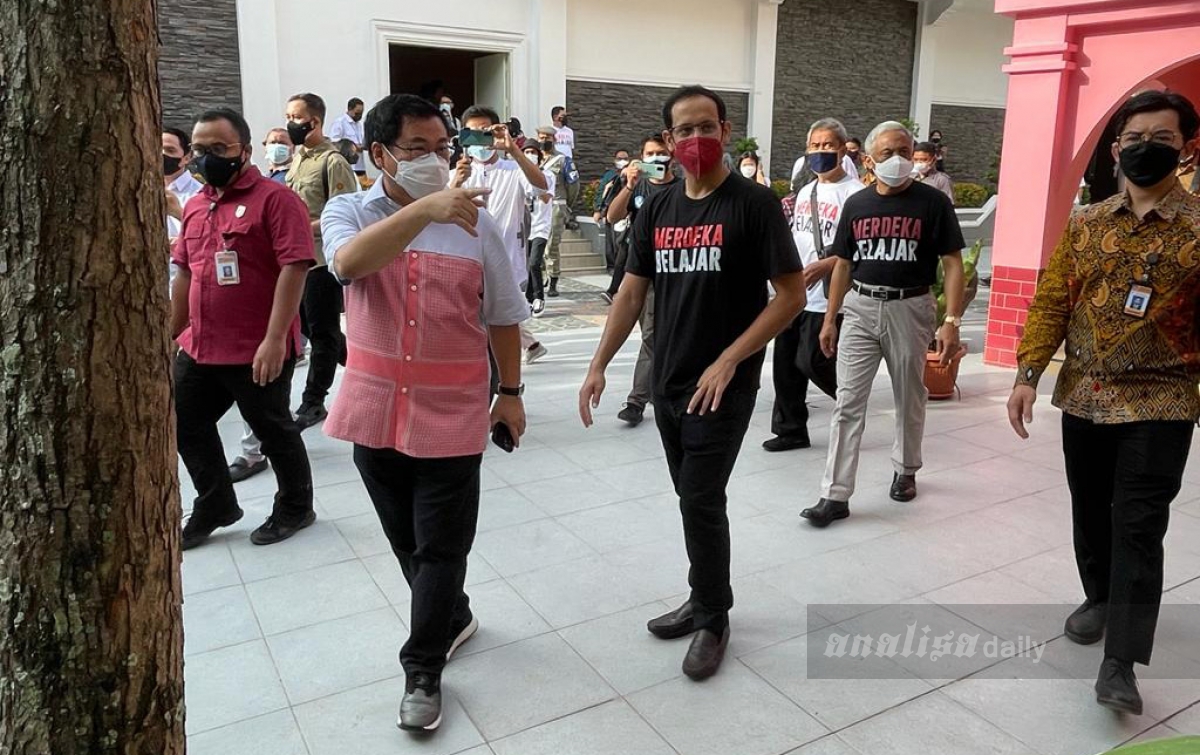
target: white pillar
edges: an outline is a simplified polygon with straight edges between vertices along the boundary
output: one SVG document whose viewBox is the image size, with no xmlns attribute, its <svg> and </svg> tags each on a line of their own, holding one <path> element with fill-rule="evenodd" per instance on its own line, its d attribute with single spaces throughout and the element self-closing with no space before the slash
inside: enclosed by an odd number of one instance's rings
<svg viewBox="0 0 1200 755">
<path fill-rule="evenodd" d="M 522 122 L 526 132 L 531 134 L 537 127 L 550 124 L 550 110 L 553 106 L 566 104 L 567 34 L 567 0 L 532 0 L 532 25 L 530 43 L 531 54 L 529 111 L 522 115 Z"/>
<path fill-rule="evenodd" d="M 749 111 L 746 134 L 757 138 L 765 172 L 769 177 L 770 169 L 775 87 L 776 49 L 778 25 L 778 8 L 785 0 L 759 0 L 755 4 L 755 19 L 753 53 L 752 88 L 749 97 Z"/>
<path fill-rule="evenodd" d="M 929 132 L 934 92 L 934 82 L 936 67 L 936 31 L 933 27 L 936 22 L 953 4 L 953 0 L 923 0 L 918 8 L 912 96 L 909 117 L 920 126 L 921 138 L 926 138 Z"/>
<path fill-rule="evenodd" d="M 243 115 L 250 126 L 253 140 L 253 160 L 265 169 L 265 161 L 261 144 L 270 128 L 281 125 L 284 105 L 280 74 L 275 0 L 238 0 L 236 5 L 237 15 Z"/>
</svg>

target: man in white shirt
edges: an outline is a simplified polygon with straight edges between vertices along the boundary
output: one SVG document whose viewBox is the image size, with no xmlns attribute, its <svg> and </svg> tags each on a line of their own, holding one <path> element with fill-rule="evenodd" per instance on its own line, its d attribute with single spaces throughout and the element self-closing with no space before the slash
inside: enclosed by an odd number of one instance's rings
<svg viewBox="0 0 1200 755">
<path fill-rule="evenodd" d="M 582 186 L 573 156 L 575 145 L 575 132 L 569 126 L 570 113 L 562 106 L 556 106 L 550 111 L 555 129 L 554 139 L 556 151 L 567 158 L 567 166 L 563 176 L 565 183 L 568 211 L 565 220 L 565 228 L 574 231 L 580 230 L 575 216 L 581 211 L 579 204 Z"/>
<path fill-rule="evenodd" d="M 168 235 L 172 241 L 178 236 L 183 208 L 189 199 L 198 193 L 204 187 L 187 169 L 190 159 L 191 137 L 182 130 L 167 126 L 162 133 L 162 147 L 164 171 L 164 184 L 167 195 L 168 215 L 167 219 Z"/>
<path fill-rule="evenodd" d="M 807 154 L 797 162 L 808 165 L 817 178 L 797 191 L 792 224 L 792 234 L 803 264 L 807 289 L 807 305 L 791 325 L 776 337 L 773 361 L 773 379 L 775 391 L 771 430 L 776 435 L 763 443 L 764 450 L 774 452 L 809 447 L 807 391 L 810 382 L 831 397 L 835 397 L 837 388 L 837 361 L 825 356 L 820 347 L 819 335 L 828 306 L 826 287 L 836 259 L 828 250 L 832 247 L 842 209 L 847 198 L 864 188 L 855 170 L 847 170 L 846 159 L 847 132 L 839 121 L 829 118 L 816 121 L 810 129 L 807 141 Z"/>
<path fill-rule="evenodd" d="M 499 226 L 512 266 L 514 278 L 520 288 L 525 289 L 528 276 L 525 240 L 523 230 L 528 201 L 539 197 L 550 189 L 547 179 L 538 165 L 531 161 L 515 143 L 496 111 L 486 106 L 474 105 L 465 111 L 462 119 L 465 128 L 494 133 L 493 147 L 470 146 L 460 161 L 450 182 L 450 188 L 487 188 L 491 190 L 486 199 L 486 210 Z M 521 335 L 527 363 L 532 363 L 546 354 L 548 350 L 522 326 Z"/>
<path fill-rule="evenodd" d="M 352 141 L 357 149 L 357 159 L 352 165 L 354 172 L 359 175 L 365 175 L 365 162 L 363 156 L 363 142 L 364 138 L 362 120 L 364 109 L 364 104 L 362 100 L 356 97 L 349 100 L 347 104 L 347 111 L 336 118 L 331 125 L 326 135 L 335 144 L 343 139 Z"/>
</svg>

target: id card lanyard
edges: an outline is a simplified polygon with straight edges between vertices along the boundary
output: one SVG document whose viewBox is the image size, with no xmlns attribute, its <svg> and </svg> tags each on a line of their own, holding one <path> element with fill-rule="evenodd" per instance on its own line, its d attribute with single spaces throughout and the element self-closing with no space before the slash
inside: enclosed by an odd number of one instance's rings
<svg viewBox="0 0 1200 755">
<path fill-rule="evenodd" d="M 825 247 L 819 225 L 818 198 L 819 179 L 814 182 L 813 189 L 810 200 L 810 210 L 812 230 L 814 241 L 814 245 L 819 259 L 823 260 L 828 256 Z M 828 300 L 831 275 L 827 275 L 822 280 L 823 294 Z"/>
<path fill-rule="evenodd" d="M 1144 258 L 1145 266 L 1141 276 L 1132 280 L 1125 302 L 1124 309 L 1125 314 L 1140 319 L 1144 318 L 1148 310 L 1153 294 L 1153 290 L 1151 286 L 1151 274 L 1155 265 L 1160 261 L 1160 253 L 1152 252 Z"/>
</svg>

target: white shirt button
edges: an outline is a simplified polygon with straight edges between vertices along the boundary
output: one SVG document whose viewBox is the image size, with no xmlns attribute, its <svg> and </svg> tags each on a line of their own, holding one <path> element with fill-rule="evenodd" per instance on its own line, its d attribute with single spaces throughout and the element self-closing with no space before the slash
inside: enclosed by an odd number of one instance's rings
<svg viewBox="0 0 1200 755">
<path fill-rule="evenodd" d="M 410 327 L 415 327 L 416 325 L 416 321 L 414 320 L 410 320 L 408 323 Z"/>
<path fill-rule="evenodd" d="M 407 387 L 403 387 L 401 390 L 402 395 L 403 394 L 407 394 L 408 393 L 408 389 Z"/>
<path fill-rule="evenodd" d="M 418 289 L 417 284 L 416 286 L 415 284 L 410 287 L 412 291 L 417 291 Z"/>
<path fill-rule="evenodd" d="M 406 355 L 405 357 L 405 361 L 407 362 L 411 362 L 413 357 L 410 355 Z"/>
</svg>

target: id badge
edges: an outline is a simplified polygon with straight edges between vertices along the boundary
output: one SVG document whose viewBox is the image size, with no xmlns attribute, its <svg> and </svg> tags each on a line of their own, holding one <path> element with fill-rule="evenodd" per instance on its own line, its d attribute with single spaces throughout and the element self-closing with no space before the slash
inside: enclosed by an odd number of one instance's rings
<svg viewBox="0 0 1200 755">
<path fill-rule="evenodd" d="M 1143 318 L 1147 313 L 1153 291 L 1150 287 L 1144 285 L 1132 284 L 1125 302 L 1124 310 L 1125 314 L 1138 318 Z"/>
<path fill-rule="evenodd" d="M 240 283 L 240 275 L 238 266 L 237 253 L 231 250 L 227 250 L 216 253 L 216 271 L 218 284 L 222 286 L 231 285 L 236 285 Z"/>
</svg>

